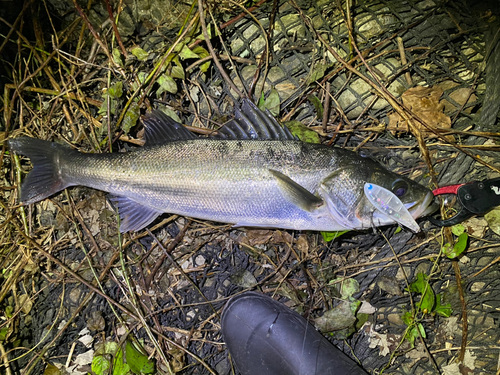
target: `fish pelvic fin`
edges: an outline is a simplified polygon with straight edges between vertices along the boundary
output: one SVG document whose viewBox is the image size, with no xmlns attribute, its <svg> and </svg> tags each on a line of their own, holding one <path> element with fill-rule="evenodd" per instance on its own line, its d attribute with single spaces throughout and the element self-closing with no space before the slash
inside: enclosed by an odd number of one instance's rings
<svg viewBox="0 0 500 375">
<path fill-rule="evenodd" d="M 275 170 L 269 169 L 269 172 L 277 179 L 278 185 L 286 199 L 298 207 L 306 211 L 311 212 L 319 207 L 324 203 L 322 199 L 319 198 L 297 183 L 287 176 L 280 172 Z"/>
<path fill-rule="evenodd" d="M 62 190 L 71 185 L 62 173 L 59 161 L 67 159 L 70 154 L 78 152 L 59 144 L 28 137 L 19 137 L 8 141 L 9 148 L 17 154 L 27 156 L 31 161 L 33 165 L 33 169 L 25 179 L 21 186 L 21 204 L 26 205 L 34 203 L 44 199 Z"/>
<path fill-rule="evenodd" d="M 136 232 L 146 227 L 158 217 L 162 212 L 150 207 L 138 203 L 127 197 L 110 195 L 109 199 L 118 209 L 120 217 L 120 232 L 122 233 L 130 231 Z"/>
</svg>

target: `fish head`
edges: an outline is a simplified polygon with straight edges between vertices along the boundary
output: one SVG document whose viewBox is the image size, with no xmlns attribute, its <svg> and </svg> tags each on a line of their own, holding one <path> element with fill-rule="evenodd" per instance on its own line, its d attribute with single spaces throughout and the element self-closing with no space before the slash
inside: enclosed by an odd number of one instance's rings
<svg viewBox="0 0 500 375">
<path fill-rule="evenodd" d="M 380 186 L 392 192 L 403 204 L 414 219 L 433 213 L 439 207 L 434 201 L 434 195 L 430 189 L 412 180 L 388 170 L 373 160 L 362 158 L 362 160 L 350 160 L 341 164 L 346 166 L 334 172 L 320 183 L 319 194 L 326 203 L 330 214 L 336 221 L 347 229 L 359 229 L 393 224 L 397 221 L 378 210 L 369 200 L 364 191 L 365 182 Z"/>
</svg>

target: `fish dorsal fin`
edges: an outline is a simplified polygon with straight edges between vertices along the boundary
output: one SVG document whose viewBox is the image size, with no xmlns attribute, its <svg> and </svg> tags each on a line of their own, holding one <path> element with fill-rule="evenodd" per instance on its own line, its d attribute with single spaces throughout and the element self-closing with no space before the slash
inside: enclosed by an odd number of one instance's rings
<svg viewBox="0 0 500 375">
<path fill-rule="evenodd" d="M 217 130 L 217 134 L 211 137 L 217 139 L 258 140 L 297 140 L 286 127 L 282 127 L 268 111 L 265 113 L 258 108 L 248 99 L 243 99 L 241 108 L 235 108 L 235 118 L 226 123 L 224 126 Z"/>
<path fill-rule="evenodd" d="M 156 110 L 151 113 L 147 114 L 143 121 L 145 129 L 145 146 L 160 145 L 167 142 L 185 140 L 195 139 L 198 137 L 192 133 L 181 124 L 177 122 L 161 111 L 160 110 Z"/>
<path fill-rule="evenodd" d="M 120 232 L 122 233 L 130 231 L 136 232 L 144 228 L 157 218 L 161 213 L 161 211 L 140 204 L 127 197 L 110 195 L 109 199 L 118 209 L 120 217 Z"/>
<path fill-rule="evenodd" d="M 269 171 L 277 180 L 279 186 L 285 198 L 292 203 L 298 207 L 306 211 L 311 212 L 318 208 L 324 203 L 322 199 L 319 198 L 300 185 L 287 176 L 280 172 L 275 170 L 269 169 Z"/>
</svg>

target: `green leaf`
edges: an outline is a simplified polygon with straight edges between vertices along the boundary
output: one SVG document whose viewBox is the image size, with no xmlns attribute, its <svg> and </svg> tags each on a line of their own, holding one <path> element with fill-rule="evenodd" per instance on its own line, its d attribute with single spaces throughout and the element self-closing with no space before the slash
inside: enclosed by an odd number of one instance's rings
<svg viewBox="0 0 500 375">
<path fill-rule="evenodd" d="M 112 52 L 113 61 L 118 65 L 122 67 L 123 67 L 123 65 L 122 56 L 120 51 L 118 48 L 114 48 Z"/>
<path fill-rule="evenodd" d="M 274 117 L 279 115 L 280 105 L 280 100 L 279 95 L 276 89 L 272 88 L 267 97 L 268 98 L 264 100 L 264 98 L 263 94 L 262 94 L 258 104 L 258 108 L 264 111 L 268 109 Z"/>
<path fill-rule="evenodd" d="M 293 135 L 297 136 L 301 141 L 308 143 L 320 143 L 319 134 L 313 130 L 302 124 L 300 121 L 293 120 L 284 123 Z"/>
<path fill-rule="evenodd" d="M 148 359 L 148 356 L 142 353 L 136 349 L 132 342 L 127 341 L 125 351 L 127 364 L 130 366 L 130 370 L 136 374 L 150 374 L 154 373 L 155 366 L 153 362 Z"/>
<path fill-rule="evenodd" d="M 454 246 L 453 250 L 456 255 L 454 256 L 458 257 L 467 247 L 468 238 L 468 234 L 464 232 L 465 233 L 460 234 L 457 241 Z"/>
<path fill-rule="evenodd" d="M 120 347 L 116 353 L 113 369 L 113 375 L 125 375 L 129 374 L 130 370 L 131 370 L 129 365 L 128 364 L 124 362 L 123 351 Z"/>
<path fill-rule="evenodd" d="M 108 89 L 107 94 L 108 92 L 109 96 L 115 99 L 116 99 L 120 98 L 123 94 L 123 83 L 120 81 L 118 81 Z"/>
<path fill-rule="evenodd" d="M 331 64 L 322 62 L 320 62 L 315 65 L 311 74 L 308 78 L 307 81 L 307 85 L 309 85 L 324 77 L 326 69 L 331 66 Z"/>
<path fill-rule="evenodd" d="M 106 115 L 107 114 L 108 104 L 108 100 L 111 114 L 115 114 L 116 110 L 117 103 L 115 99 L 114 99 L 109 95 L 105 95 L 103 102 L 101 106 L 98 111 L 98 114 L 102 115 Z M 105 128 L 107 127 L 102 127 Z"/>
<path fill-rule="evenodd" d="M 346 230 L 344 231 L 339 231 L 329 232 L 321 231 L 321 234 L 325 242 L 329 242 L 336 239 L 337 238 L 346 233 L 350 231 Z"/>
<path fill-rule="evenodd" d="M 157 91 L 157 95 L 159 95 L 165 91 L 173 94 L 177 93 L 178 88 L 176 83 L 173 78 L 165 74 L 161 74 L 163 75 L 160 75 L 157 81 L 159 84 L 161 88 Z"/>
<path fill-rule="evenodd" d="M 484 217 L 487 222 L 489 227 L 495 234 L 500 235 L 500 208 L 497 207 L 491 211 L 484 215 Z"/>
<path fill-rule="evenodd" d="M 131 51 L 131 52 L 139 61 L 143 61 L 147 59 L 149 55 L 150 54 L 138 46 L 135 46 Z"/>
<path fill-rule="evenodd" d="M 410 342 L 412 349 L 414 346 L 414 342 L 417 337 L 418 339 L 418 332 L 416 326 L 412 326 L 408 331 L 405 337 Z"/>
<path fill-rule="evenodd" d="M 95 355 L 93 359 L 91 365 L 91 370 L 97 375 L 103 375 L 108 374 L 108 370 L 110 369 L 111 365 L 109 359 L 102 355 Z"/>
<path fill-rule="evenodd" d="M 307 99 L 312 103 L 315 108 L 317 114 L 316 117 L 318 119 L 322 119 L 323 115 L 323 107 L 321 101 L 315 96 L 311 94 L 307 96 Z"/>
<path fill-rule="evenodd" d="M 200 46 L 195 46 L 192 51 L 197 54 L 200 58 L 204 58 L 210 56 L 210 54 L 204 47 Z M 200 70 L 203 72 L 206 72 L 210 66 L 211 62 L 212 61 L 207 61 L 200 66 Z"/>
<path fill-rule="evenodd" d="M 322 316 L 315 319 L 315 326 L 322 332 L 328 332 L 344 330 L 342 333 L 345 339 L 352 331 L 350 331 L 354 328 L 356 321 L 355 312 L 358 305 L 347 301 L 342 301 L 339 305 L 325 312 Z"/>
<path fill-rule="evenodd" d="M 130 366 L 124 362 L 123 352 L 116 342 L 106 342 L 105 344 L 101 344 L 96 350 L 91 366 L 91 370 L 97 375 L 108 375 L 111 368 L 113 369 L 112 375 L 126 375 L 130 374 Z"/>
<path fill-rule="evenodd" d="M 463 233 L 465 232 L 465 227 L 461 224 L 457 224 L 451 227 L 451 229 L 452 233 L 457 236 L 459 236 Z"/>
<path fill-rule="evenodd" d="M 356 279 L 350 278 L 348 279 L 344 279 L 342 282 L 338 283 L 339 279 L 335 279 L 330 281 L 329 284 L 336 284 L 340 286 L 340 290 L 341 298 L 345 300 L 347 300 L 354 294 L 358 292 L 359 292 L 359 284 Z"/>
<path fill-rule="evenodd" d="M 135 126 L 140 116 L 140 111 L 139 104 L 135 101 L 130 104 L 130 105 L 122 121 L 121 127 L 125 134 L 127 134 L 133 126 Z"/>
<path fill-rule="evenodd" d="M 175 111 L 174 111 L 167 107 L 160 107 L 159 109 L 164 113 L 174 120 L 175 121 L 179 123 L 182 123 L 181 119 L 178 116 Z"/>
<path fill-rule="evenodd" d="M 425 329 L 421 323 L 416 322 L 411 312 L 406 311 L 401 317 L 404 323 L 408 326 L 408 330 L 406 332 L 405 338 L 409 341 L 412 347 L 414 347 L 415 339 L 419 337 L 419 331 L 423 338 L 426 338 Z"/>
<path fill-rule="evenodd" d="M 417 323 L 417 326 L 420 332 L 420 335 L 423 337 L 421 338 L 426 338 L 426 335 L 424 327 L 421 323 Z"/>
<path fill-rule="evenodd" d="M 402 230 L 401 226 L 398 226 L 394 233 L 395 234 L 396 234 L 402 231 Z"/>
<path fill-rule="evenodd" d="M 429 313 L 433 310 L 435 303 L 435 294 L 433 290 L 427 280 L 428 276 L 423 273 L 417 273 L 417 280 L 410 284 L 410 291 L 415 292 L 422 294 L 421 298 L 417 305 L 421 310 L 421 311 L 425 313 Z"/>
<path fill-rule="evenodd" d="M 2 342 L 6 339 L 9 332 L 9 328 L 10 327 L 6 326 L 0 329 L 0 342 Z"/>
<path fill-rule="evenodd" d="M 144 84 L 148 76 L 146 72 L 141 72 L 141 71 L 137 73 L 137 79 L 134 80 L 130 82 L 130 84 L 133 90 L 138 90 L 142 84 Z"/>
<path fill-rule="evenodd" d="M 467 247 L 468 239 L 468 235 L 465 231 L 463 233 L 459 235 L 456 243 L 455 243 L 453 247 L 448 243 L 443 246 L 442 250 L 443 252 L 448 258 L 453 259 L 459 256 L 464 252 Z"/>
<path fill-rule="evenodd" d="M 179 55 L 179 56 L 182 60 L 191 59 L 197 59 L 200 57 L 188 47 L 184 44 L 180 50 Z M 175 51 L 179 51 L 180 44 L 175 49 Z"/>
<path fill-rule="evenodd" d="M 441 303 L 442 295 L 443 294 L 437 294 L 436 297 L 436 306 L 434 310 L 436 313 L 442 316 L 446 317 L 450 317 L 452 313 L 451 303 L 450 305 L 449 303 L 444 305 Z"/>
<path fill-rule="evenodd" d="M 408 326 L 410 326 L 414 324 L 414 318 L 411 312 L 405 311 L 401 317 L 404 323 Z"/>
<path fill-rule="evenodd" d="M 172 78 L 185 79 L 185 73 L 183 68 L 179 65 L 173 65 L 171 69 L 171 73 L 170 75 Z"/>
</svg>

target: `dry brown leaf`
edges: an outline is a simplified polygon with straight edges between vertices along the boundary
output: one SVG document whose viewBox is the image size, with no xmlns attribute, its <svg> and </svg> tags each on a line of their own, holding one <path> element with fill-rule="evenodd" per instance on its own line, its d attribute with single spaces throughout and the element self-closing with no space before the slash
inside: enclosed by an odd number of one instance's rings
<svg viewBox="0 0 500 375">
<path fill-rule="evenodd" d="M 245 236 L 243 237 L 242 242 L 246 243 L 251 246 L 261 245 L 264 244 L 268 243 L 271 238 L 272 236 L 273 238 L 273 231 L 269 230 L 249 229 L 248 229 Z"/>
<path fill-rule="evenodd" d="M 408 90 L 402 94 L 402 98 L 403 104 L 429 125 L 438 128 L 448 129 L 451 128 L 451 118 L 443 113 L 444 105 L 439 101 L 444 91 L 439 87 L 426 87 L 418 86 Z M 394 112 L 389 114 L 389 124 L 387 128 L 393 134 L 404 132 L 405 133 L 409 131 L 409 127 L 407 122 L 398 114 Z M 429 131 L 422 125 L 418 122 L 414 122 L 422 133 L 424 137 L 432 138 L 437 136 Z"/>
</svg>

